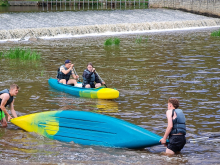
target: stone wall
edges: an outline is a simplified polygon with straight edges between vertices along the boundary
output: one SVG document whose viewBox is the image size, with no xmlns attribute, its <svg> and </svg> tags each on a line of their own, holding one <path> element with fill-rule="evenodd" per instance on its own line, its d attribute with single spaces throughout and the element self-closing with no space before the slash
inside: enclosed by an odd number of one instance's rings
<svg viewBox="0 0 220 165">
<path fill-rule="evenodd" d="M 181 9 L 189 11 L 202 13 L 207 14 L 220 16 L 220 0 L 149 0 L 149 7 L 157 8 L 160 7 L 170 8 L 177 9 Z"/>
</svg>

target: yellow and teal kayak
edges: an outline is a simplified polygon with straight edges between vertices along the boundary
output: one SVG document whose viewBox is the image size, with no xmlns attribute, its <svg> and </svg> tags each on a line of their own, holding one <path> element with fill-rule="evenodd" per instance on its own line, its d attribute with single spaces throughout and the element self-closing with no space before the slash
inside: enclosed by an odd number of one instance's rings
<svg viewBox="0 0 220 165">
<path fill-rule="evenodd" d="M 102 99 L 115 99 L 119 97 L 119 91 L 115 89 L 103 87 L 104 86 L 97 88 L 84 88 L 80 86 L 83 86 L 79 82 L 77 86 L 68 85 L 60 83 L 59 83 L 57 79 L 50 78 L 48 81 L 49 85 L 53 88 L 60 91 L 71 94 L 72 95 L 79 97 L 95 98 Z"/>
<path fill-rule="evenodd" d="M 72 142 L 84 145 L 94 145 L 107 147 L 126 148 L 143 148 L 152 146 L 156 145 L 160 145 L 159 141 L 162 137 L 158 135 L 143 128 L 123 120 L 108 116 L 90 112 L 70 110 L 63 111 L 51 111 L 31 114 L 11 119 L 10 121 L 14 124 L 23 129 L 29 132 L 35 132 L 48 138 L 65 142 Z"/>
</svg>

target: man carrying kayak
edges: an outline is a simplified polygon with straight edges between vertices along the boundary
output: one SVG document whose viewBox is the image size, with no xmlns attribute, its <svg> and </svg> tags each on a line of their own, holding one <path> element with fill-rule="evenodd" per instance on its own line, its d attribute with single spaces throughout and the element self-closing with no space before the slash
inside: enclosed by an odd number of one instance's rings
<svg viewBox="0 0 220 165">
<path fill-rule="evenodd" d="M 76 79 L 80 77 L 79 76 L 74 74 L 73 69 L 74 64 L 72 64 L 70 60 L 66 60 L 64 65 L 60 66 L 60 67 L 57 72 L 58 72 L 57 75 L 58 80 L 60 83 L 67 84 L 72 84 L 76 85 L 77 83 Z M 73 77 L 73 79 L 70 79 L 70 75 L 74 76 Z"/>
<path fill-rule="evenodd" d="M 104 86 L 105 82 L 103 81 L 102 83 L 98 76 L 95 72 L 95 68 L 93 68 L 93 66 L 91 62 L 90 61 L 87 65 L 87 69 L 85 71 L 84 69 L 83 76 L 83 82 L 82 87 L 89 88 L 95 88 L 99 87 L 103 84 Z M 96 84 L 94 83 L 95 81 L 96 83 Z"/>
<path fill-rule="evenodd" d="M 10 87 L 10 90 L 6 89 L 5 89 L 1 91 L 0 92 L 0 117 L 1 123 L 3 127 L 7 127 L 7 122 L 5 116 L 6 114 L 7 116 L 7 118 L 9 122 L 11 118 L 12 120 L 12 118 L 9 114 L 6 109 L 6 106 L 9 105 L 10 107 L 11 112 L 14 118 L 15 117 L 16 119 L 17 115 L 14 109 L 14 99 L 13 97 L 17 95 L 19 89 L 18 85 L 14 84 L 13 83 Z"/>
<path fill-rule="evenodd" d="M 186 132 L 185 117 L 181 109 L 176 109 L 179 107 L 179 103 L 178 99 L 172 98 L 171 97 L 168 101 L 168 109 L 166 113 L 168 124 L 167 128 L 163 137 L 160 141 L 165 146 L 167 147 L 166 152 L 166 154 L 168 154 L 172 155 L 181 151 L 181 150 L 184 146 L 186 144 L 186 140 L 185 138 Z M 168 144 L 166 144 L 166 140 L 169 135 L 169 140 Z"/>
</svg>

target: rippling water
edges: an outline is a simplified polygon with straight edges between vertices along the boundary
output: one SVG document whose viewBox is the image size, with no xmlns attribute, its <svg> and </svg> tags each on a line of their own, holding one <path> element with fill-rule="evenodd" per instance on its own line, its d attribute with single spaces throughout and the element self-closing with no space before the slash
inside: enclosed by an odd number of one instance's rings
<svg viewBox="0 0 220 165">
<path fill-rule="evenodd" d="M 37 42 L 13 42 L 1 43 L 0 51 L 8 49 L 14 46 L 22 46 L 37 50 L 42 53 L 42 61 L 37 63 L 28 62 L 24 63 L 18 60 L 10 60 L 0 59 L 1 69 L 0 89 L 7 88 L 9 84 L 16 82 L 21 88 L 21 89 L 15 100 L 15 108 L 19 115 L 23 115 L 37 112 L 72 109 L 94 112 L 116 117 L 138 125 L 162 136 L 167 126 L 167 120 L 165 114 L 167 106 L 167 101 L 169 97 L 177 97 L 180 101 L 180 108 L 184 111 L 187 121 L 187 139 L 209 136 L 212 134 L 218 134 L 220 130 L 220 103 L 219 99 L 220 95 L 219 88 L 220 78 L 220 39 L 210 37 L 210 32 L 216 29 L 204 29 L 204 30 L 133 34 L 113 36 L 106 36 L 88 37 L 53 40 L 40 40 Z M 180 154 L 172 157 L 168 157 L 161 154 L 165 149 L 162 145 L 147 148 L 143 150 L 134 150 L 107 148 L 66 143 L 51 140 L 42 137 L 33 133 L 28 133 L 9 123 L 9 127 L 5 129 L 0 128 L 0 156 L 2 164 L 22 164 L 26 162 L 34 164 L 45 163 L 61 163 L 74 164 L 78 163 L 85 164 L 203 164 L 218 164 L 220 154 L 219 141 L 208 141 L 197 143 L 187 144 Z M 78 98 L 55 90 L 50 88 L 47 82 L 48 78 L 56 76 L 56 70 L 67 58 L 72 60 L 75 64 L 75 68 L 78 74 L 81 75 L 88 62 L 93 62 L 95 67 L 100 75 L 106 83 L 108 87 L 117 88 L 120 92 L 120 98 L 113 100 L 103 100 L 83 98 Z M 121 39 L 120 46 L 114 46 L 104 47 L 104 41 L 110 37 L 117 37 Z M 143 37 L 141 43 L 134 43 L 139 36 Z"/>
</svg>

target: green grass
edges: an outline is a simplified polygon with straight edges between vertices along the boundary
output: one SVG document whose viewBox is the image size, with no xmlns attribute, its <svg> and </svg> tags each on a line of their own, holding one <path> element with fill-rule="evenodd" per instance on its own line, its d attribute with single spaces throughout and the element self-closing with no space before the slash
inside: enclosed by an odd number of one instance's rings
<svg viewBox="0 0 220 165">
<path fill-rule="evenodd" d="M 18 47 L 16 48 L 11 48 L 11 49 L 4 52 L 0 54 L 0 58 L 11 59 L 29 60 L 33 61 L 40 60 L 41 56 L 41 54 L 35 51 L 28 48 L 29 49 L 24 48 L 20 48 Z"/>
<path fill-rule="evenodd" d="M 147 43 L 148 41 L 148 37 L 145 38 L 141 36 L 137 36 L 135 40 L 135 43 L 139 44 L 144 41 Z"/>
<path fill-rule="evenodd" d="M 220 37 L 220 29 L 211 33 L 211 36 L 216 37 Z"/>
<path fill-rule="evenodd" d="M 9 6 L 9 4 L 7 0 L 0 0 L 0 6 Z"/>
<path fill-rule="evenodd" d="M 110 38 L 106 39 L 106 41 L 104 43 L 105 46 L 118 45 L 120 44 L 120 39 L 118 38 Z"/>
</svg>

